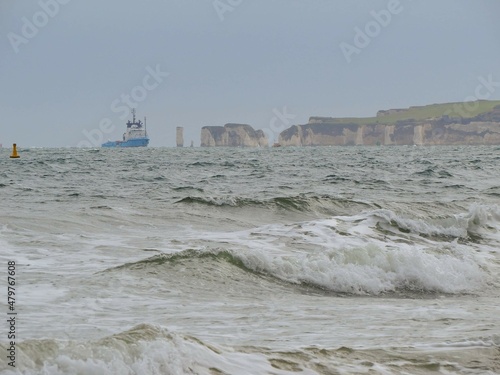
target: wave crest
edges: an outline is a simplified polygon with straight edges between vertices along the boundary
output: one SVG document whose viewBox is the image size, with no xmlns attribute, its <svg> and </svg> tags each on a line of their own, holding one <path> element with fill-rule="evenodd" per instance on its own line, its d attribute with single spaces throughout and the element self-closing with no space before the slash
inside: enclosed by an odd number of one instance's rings
<svg viewBox="0 0 500 375">
<path fill-rule="evenodd" d="M 317 196 L 297 195 L 299 196 L 286 196 L 260 200 L 256 199 L 239 197 L 205 197 L 189 196 L 177 201 L 176 204 L 194 204 L 218 207 L 235 207 L 240 208 L 255 207 L 269 209 L 280 209 L 288 211 L 333 213 L 350 208 L 364 209 L 371 208 L 370 204 L 358 201 L 351 200 L 333 197 L 327 195 Z"/>
</svg>

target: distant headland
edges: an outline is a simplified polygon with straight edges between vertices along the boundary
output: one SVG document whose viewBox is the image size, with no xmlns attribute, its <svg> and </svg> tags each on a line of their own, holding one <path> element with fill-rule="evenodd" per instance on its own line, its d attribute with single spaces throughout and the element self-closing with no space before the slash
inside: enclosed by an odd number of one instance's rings
<svg viewBox="0 0 500 375">
<path fill-rule="evenodd" d="M 279 134 L 278 142 L 279 146 L 320 146 L 343 145 L 500 145 L 500 101 L 484 101 L 436 104 L 399 109 L 379 110 L 375 117 L 357 118 L 310 117 L 309 122 L 303 125 L 294 125 Z M 262 130 L 254 130 L 250 125 L 236 124 L 227 124 L 223 127 L 219 126 L 203 127 L 201 131 L 201 147 L 219 146 L 262 147 L 270 144 Z"/>
</svg>

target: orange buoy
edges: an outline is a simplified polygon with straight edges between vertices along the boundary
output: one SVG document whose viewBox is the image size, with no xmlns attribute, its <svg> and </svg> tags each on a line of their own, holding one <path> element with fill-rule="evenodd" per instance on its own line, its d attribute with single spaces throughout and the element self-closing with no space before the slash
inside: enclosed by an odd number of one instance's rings
<svg viewBox="0 0 500 375">
<path fill-rule="evenodd" d="M 13 148 L 12 153 L 10 157 L 11 158 L 20 158 L 20 156 L 18 154 L 17 149 L 17 145 L 15 144 L 13 144 Z"/>
</svg>

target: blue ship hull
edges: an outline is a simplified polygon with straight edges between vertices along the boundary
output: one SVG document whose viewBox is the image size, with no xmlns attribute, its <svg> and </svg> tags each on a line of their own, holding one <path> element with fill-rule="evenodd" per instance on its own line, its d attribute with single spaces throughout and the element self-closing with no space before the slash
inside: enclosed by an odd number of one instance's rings
<svg viewBox="0 0 500 375">
<path fill-rule="evenodd" d="M 138 139 L 133 139 L 126 141 L 109 141 L 103 144 L 102 143 L 102 147 L 110 148 L 121 147 L 147 147 L 149 143 L 149 138 L 136 138 Z"/>
<path fill-rule="evenodd" d="M 123 140 L 113 141 L 109 141 L 101 145 L 101 147 L 108 148 L 141 147 L 145 147 L 149 145 L 149 140 L 146 128 L 146 116 L 144 119 L 144 124 L 139 120 L 136 121 L 135 113 L 135 108 L 133 108 L 131 112 L 133 116 L 133 120 L 126 123 L 126 131 L 123 135 Z"/>
</svg>

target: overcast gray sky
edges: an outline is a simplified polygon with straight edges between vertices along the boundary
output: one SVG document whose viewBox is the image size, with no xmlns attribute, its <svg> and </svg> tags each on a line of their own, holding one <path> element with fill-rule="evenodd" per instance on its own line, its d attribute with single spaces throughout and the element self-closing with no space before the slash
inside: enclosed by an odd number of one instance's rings
<svg viewBox="0 0 500 375">
<path fill-rule="evenodd" d="M 272 135 L 290 125 L 307 123 L 309 116 L 372 116 L 377 110 L 440 102 L 461 101 L 475 96 L 482 77 L 491 82 L 481 95 L 490 99 L 500 99 L 500 1 L 496 0 L 344 0 L 147 0 L 143 1 L 111 0 L 48 0 L 34 1 L 0 0 L 0 142 L 6 147 L 15 142 L 24 147 L 66 147 L 119 139 L 125 128 L 125 111 L 134 104 L 140 117 L 147 116 L 151 146 L 175 146 L 175 126 L 184 126 L 186 145 L 192 140 L 199 145 L 201 126 L 220 125 L 230 122 L 247 123 Z"/>
</svg>

